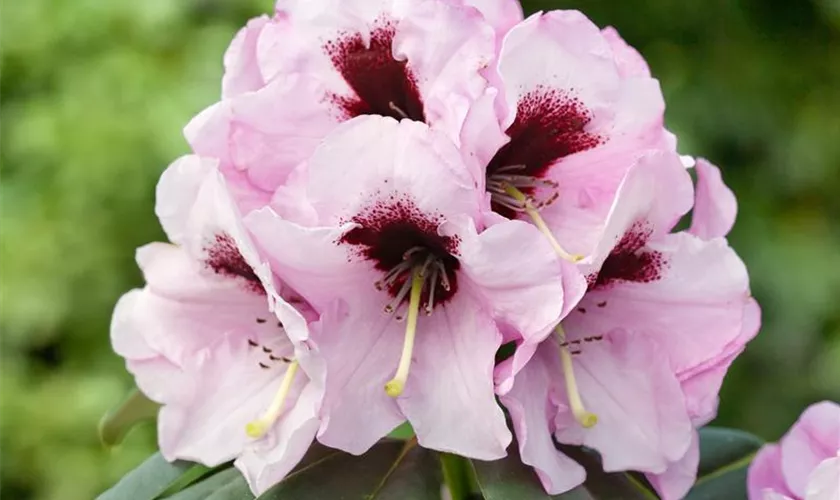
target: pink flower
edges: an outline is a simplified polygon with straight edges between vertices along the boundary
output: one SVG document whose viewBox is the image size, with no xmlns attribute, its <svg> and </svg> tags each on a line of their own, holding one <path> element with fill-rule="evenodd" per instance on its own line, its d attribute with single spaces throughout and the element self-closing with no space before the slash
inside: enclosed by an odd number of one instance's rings
<svg viewBox="0 0 840 500">
<path fill-rule="evenodd" d="M 235 38 L 225 56 L 224 99 L 195 118 L 184 131 L 196 154 L 217 158 L 243 212 L 269 204 L 276 188 L 281 186 L 329 132 L 340 123 L 362 115 L 378 115 L 423 122 L 457 140 L 469 107 L 485 90 L 487 82 L 479 73 L 494 58 L 495 32 L 477 9 L 452 0 L 291 0 L 278 2 L 275 16 L 254 18 Z M 508 19 L 510 7 L 493 7 L 494 2 L 484 1 L 499 19 Z"/>
<path fill-rule="evenodd" d="M 663 128 L 664 104 L 658 82 L 652 78 L 642 57 L 624 42 L 612 28 L 601 30 L 578 11 L 553 11 L 535 14 L 511 28 L 504 37 L 496 63 L 483 72 L 493 86 L 470 110 L 461 135 L 461 144 L 475 160 L 474 168 L 484 176 L 490 220 L 504 218 L 540 217 L 568 256 L 589 256 L 593 251 L 619 184 L 639 154 L 649 149 L 675 150 L 674 137 Z"/>
<path fill-rule="evenodd" d="M 316 434 L 322 389 L 298 371 L 298 363 L 308 355 L 305 349 L 295 349 L 290 337 L 302 343 L 308 337 L 307 306 L 280 287 L 248 239 L 214 161 L 188 155 L 174 162 L 159 181 L 156 212 L 173 244 L 153 243 L 138 249 L 137 260 L 148 283 L 145 288 L 128 292 L 117 303 L 110 331 L 115 352 L 123 356 L 141 391 L 162 405 L 158 420 L 160 450 L 167 460 L 181 459 L 195 461 L 211 466 L 235 459 L 254 492 L 260 492 L 281 479 L 301 458 Z M 298 302 L 298 309 L 293 308 L 285 299 Z"/>
<path fill-rule="evenodd" d="M 716 395 L 726 366 L 758 329 L 758 309 L 749 295 L 748 278 L 742 262 L 721 237 L 705 240 L 688 233 L 668 233 L 692 204 L 691 181 L 676 153 L 654 152 L 638 158 L 618 188 L 617 196 L 592 257 L 581 264 L 587 271 L 589 285 L 587 293 L 558 329 L 558 334 L 539 345 L 534 356 L 517 375 L 512 357 L 496 369 L 502 403 L 510 410 L 524 463 L 534 466 L 548 493 L 555 494 L 569 489 L 584 481 L 583 469 L 554 448 L 552 440 L 597 449 L 607 471 L 635 470 L 646 472 L 663 498 L 681 498 L 693 482 L 698 460 L 695 426 L 708 420 L 716 408 Z"/>
<path fill-rule="evenodd" d="M 523 15 L 522 8 L 518 0 L 451 0 L 455 3 L 462 3 L 473 7 L 479 10 L 489 24 L 495 29 L 500 40 L 511 27 L 512 27 L 523 20 Z"/>
<path fill-rule="evenodd" d="M 410 421 L 422 446 L 482 459 L 501 458 L 511 437 L 494 396 L 493 376 L 494 356 L 505 335 L 545 337 L 562 315 L 564 273 L 576 274 L 583 287 L 583 279 L 572 266 L 558 260 L 544 237 L 531 224 L 508 220 L 483 230 L 475 225 L 480 215 L 482 194 L 454 145 L 441 133 L 415 121 L 370 116 L 347 122 L 326 138 L 307 163 L 307 171 L 298 184 L 286 187 L 289 195 L 308 204 L 308 208 L 283 214 L 266 208 L 246 216 L 246 224 L 269 257 L 272 268 L 321 313 L 321 320 L 313 325 L 312 344 L 326 360 L 326 389 L 319 441 L 359 455 L 405 419 Z"/>
<path fill-rule="evenodd" d="M 809 406 L 779 443 L 766 445 L 758 452 L 748 472 L 748 491 L 750 500 L 835 500 L 840 498 L 840 405 L 834 402 L 825 401 Z"/>
</svg>

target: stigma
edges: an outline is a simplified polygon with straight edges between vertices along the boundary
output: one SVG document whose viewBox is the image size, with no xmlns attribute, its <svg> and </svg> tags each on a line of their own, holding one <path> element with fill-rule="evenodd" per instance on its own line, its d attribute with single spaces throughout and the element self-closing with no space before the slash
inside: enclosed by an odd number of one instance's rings
<svg viewBox="0 0 840 500">
<path fill-rule="evenodd" d="M 250 437 L 256 439 L 263 437 L 275 423 L 283 411 L 284 403 L 290 391 L 299 367 L 298 361 L 294 360 L 289 365 L 279 388 L 269 407 L 261 417 L 246 424 L 246 434 Z"/>
<path fill-rule="evenodd" d="M 568 349 L 564 330 L 559 323 L 555 330 L 559 339 L 559 349 L 569 405 L 575 418 L 582 427 L 587 428 L 591 428 L 597 423 L 598 419 L 597 415 L 586 410 L 582 401 L 574 373 L 573 366 L 572 356 Z"/>
</svg>

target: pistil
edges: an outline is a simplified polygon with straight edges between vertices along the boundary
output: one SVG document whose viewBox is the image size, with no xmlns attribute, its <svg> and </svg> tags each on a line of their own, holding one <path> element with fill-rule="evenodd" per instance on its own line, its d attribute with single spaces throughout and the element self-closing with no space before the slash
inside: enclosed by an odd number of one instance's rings
<svg viewBox="0 0 840 500">
<path fill-rule="evenodd" d="M 299 366 L 298 360 L 294 360 L 289 365 L 283 379 L 280 387 L 271 404 L 264 414 L 259 419 L 249 422 L 246 426 L 246 433 L 249 437 L 257 439 L 263 437 L 274 424 L 282 412 L 284 402 L 290 390 Z"/>
<path fill-rule="evenodd" d="M 596 424 L 598 420 L 597 415 L 586 410 L 581 399 L 579 391 L 574 373 L 572 357 L 567 347 L 565 332 L 559 323 L 555 330 L 560 341 L 559 346 L 561 361 L 569 403 L 570 407 L 575 418 L 584 428 L 590 428 Z"/>
<path fill-rule="evenodd" d="M 395 376 L 385 384 L 385 392 L 392 397 L 396 397 L 402 394 L 409 374 L 411 360 L 415 339 L 416 329 L 423 287 L 425 280 L 421 272 L 422 267 L 415 267 L 412 272 L 410 297 L 409 301 L 405 335 L 403 348 L 399 364 Z"/>
<path fill-rule="evenodd" d="M 506 184 L 504 187 L 505 192 L 518 203 L 521 208 L 532 220 L 535 225 L 545 236 L 559 257 L 571 262 L 578 262 L 583 259 L 583 256 L 578 254 L 571 254 L 564 249 L 557 240 L 533 204 L 530 198 L 521 191 L 512 185 Z"/>
</svg>

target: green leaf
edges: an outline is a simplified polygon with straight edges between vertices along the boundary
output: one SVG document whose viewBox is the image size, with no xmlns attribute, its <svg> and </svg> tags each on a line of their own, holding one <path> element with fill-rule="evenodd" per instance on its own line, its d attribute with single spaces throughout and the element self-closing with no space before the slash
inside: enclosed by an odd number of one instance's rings
<svg viewBox="0 0 840 500">
<path fill-rule="evenodd" d="M 305 500 L 315 498 L 338 498 L 378 500 L 440 500 L 440 469 L 434 453 L 418 446 L 415 439 L 404 442 L 385 440 L 376 445 L 363 455 L 358 457 L 334 450 L 294 471 L 283 481 L 260 496 L 258 500 Z"/>
<path fill-rule="evenodd" d="M 407 440 L 413 438 L 415 434 L 413 429 L 409 422 L 407 421 L 397 427 L 388 434 L 388 437 L 392 439 L 403 440 Z"/>
<path fill-rule="evenodd" d="M 746 482 L 747 470 L 755 454 L 763 443 L 760 439 L 751 434 L 738 430 L 710 427 L 700 429 L 700 463 L 698 469 L 698 478 L 694 486 L 687 496 L 685 500 L 714 500 L 720 498 L 734 499 L 747 499 Z"/>
<path fill-rule="evenodd" d="M 764 443 L 756 436 L 740 430 L 712 427 L 700 428 L 700 462 L 697 475 L 701 478 L 745 459 L 750 460 Z"/>
<path fill-rule="evenodd" d="M 217 467 L 212 468 L 199 464 L 194 464 L 178 478 L 169 485 L 157 498 L 165 498 L 176 493 L 181 491 L 191 485 L 209 477 L 220 471 L 230 468 L 231 464 L 227 463 Z"/>
<path fill-rule="evenodd" d="M 508 499 L 527 500 L 598 500 L 602 499 L 645 500 L 656 497 L 642 487 L 628 475 L 620 473 L 605 473 L 601 468 L 598 458 L 580 449 L 566 447 L 562 450 L 583 465 L 587 470 L 587 479 L 584 484 L 568 492 L 558 495 L 549 495 L 545 492 L 534 471 L 528 466 L 522 463 L 518 455 L 517 446 L 515 442 L 509 449 L 509 455 L 501 460 L 487 462 L 475 460 L 471 461 L 482 493 L 486 500 L 504 500 Z"/>
<path fill-rule="evenodd" d="M 172 484 L 193 468 L 195 464 L 178 461 L 171 463 L 167 462 L 160 454 L 156 453 L 146 460 L 138 467 L 126 475 L 113 487 L 99 496 L 96 500 L 153 500 L 169 489 Z"/>
<path fill-rule="evenodd" d="M 251 492 L 240 471 L 232 467 L 229 467 L 219 472 L 200 482 L 196 483 L 174 495 L 166 498 L 167 500 L 253 500 L 254 496 Z"/>
<path fill-rule="evenodd" d="M 439 456 L 443 473 L 444 483 L 449 491 L 452 500 L 463 500 L 469 497 L 471 492 L 470 483 L 470 473 L 468 459 L 455 455 L 447 453 L 440 453 Z"/>
<path fill-rule="evenodd" d="M 158 413 L 159 405 L 149 399 L 135 388 L 121 404 L 104 415 L 99 424 L 99 434 L 101 442 L 109 447 L 119 444 L 128 432 L 139 423 L 155 419 Z"/>
</svg>

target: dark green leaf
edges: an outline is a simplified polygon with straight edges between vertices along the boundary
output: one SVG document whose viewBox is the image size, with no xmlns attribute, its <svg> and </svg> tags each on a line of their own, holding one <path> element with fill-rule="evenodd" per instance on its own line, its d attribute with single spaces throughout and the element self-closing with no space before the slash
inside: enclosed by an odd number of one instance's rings
<svg viewBox="0 0 840 500">
<path fill-rule="evenodd" d="M 195 465 L 188 462 L 179 462 L 169 463 L 157 452 L 124 477 L 113 487 L 99 496 L 97 500 L 153 500 L 157 498 L 184 474 Z"/>
<path fill-rule="evenodd" d="M 747 469 L 758 448 L 763 444 L 761 440 L 755 436 L 739 430 L 710 427 L 700 430 L 700 451 L 701 455 L 697 481 L 685 500 L 715 500 L 721 498 L 738 500 L 747 498 L 746 485 L 746 479 Z"/>
<path fill-rule="evenodd" d="M 135 388 L 121 404 L 104 415 L 99 424 L 99 432 L 100 440 L 107 446 L 114 446 L 120 443 L 125 436 L 133 427 L 142 422 L 152 420 L 156 417 L 159 408 L 158 404 L 150 400 Z"/>
<path fill-rule="evenodd" d="M 169 485 L 157 498 L 165 498 L 176 493 L 181 491 L 191 485 L 209 477 L 220 471 L 230 468 L 230 463 L 225 464 L 214 468 L 212 468 L 199 464 L 195 464 L 183 474 Z"/>
<path fill-rule="evenodd" d="M 335 499 L 418 500 L 438 500 L 440 496 L 440 467 L 431 451 L 418 447 L 414 440 L 404 442 L 387 440 L 379 443 L 362 456 L 358 457 L 337 451 L 327 454 L 290 474 L 284 481 L 260 496 L 259 500 Z"/>
<path fill-rule="evenodd" d="M 254 496 L 250 491 L 240 471 L 231 467 L 217 473 L 202 481 L 197 483 L 170 497 L 166 497 L 166 500 L 253 500 Z"/>
<path fill-rule="evenodd" d="M 471 492 L 470 483 L 470 466 L 468 460 L 460 456 L 442 452 L 439 456 L 443 473 L 444 482 L 453 500 L 462 500 L 468 498 Z"/>
<path fill-rule="evenodd" d="M 700 430 L 700 462 L 697 476 L 703 477 L 732 464 L 753 456 L 763 443 L 758 437 L 743 431 L 731 429 L 707 427 Z"/>
<path fill-rule="evenodd" d="M 545 500 L 549 499 L 580 500 L 620 499 L 625 500 L 645 500 L 655 497 L 627 475 L 619 473 L 605 473 L 601 468 L 598 458 L 579 449 L 564 447 L 563 451 L 572 456 L 587 469 L 587 480 L 585 484 L 563 494 L 551 496 L 545 492 L 533 470 L 521 462 L 514 443 L 509 450 L 509 454 L 506 458 L 496 461 L 488 462 L 473 460 L 472 462 L 481 491 L 486 500 L 504 500 L 508 499 L 527 500 Z"/>
<path fill-rule="evenodd" d="M 684 500 L 718 500 L 722 499 L 731 500 L 747 500 L 747 493 L 746 484 L 748 463 L 741 467 L 728 470 L 712 477 L 710 476 L 706 479 L 701 478 L 695 485 Z"/>
</svg>

